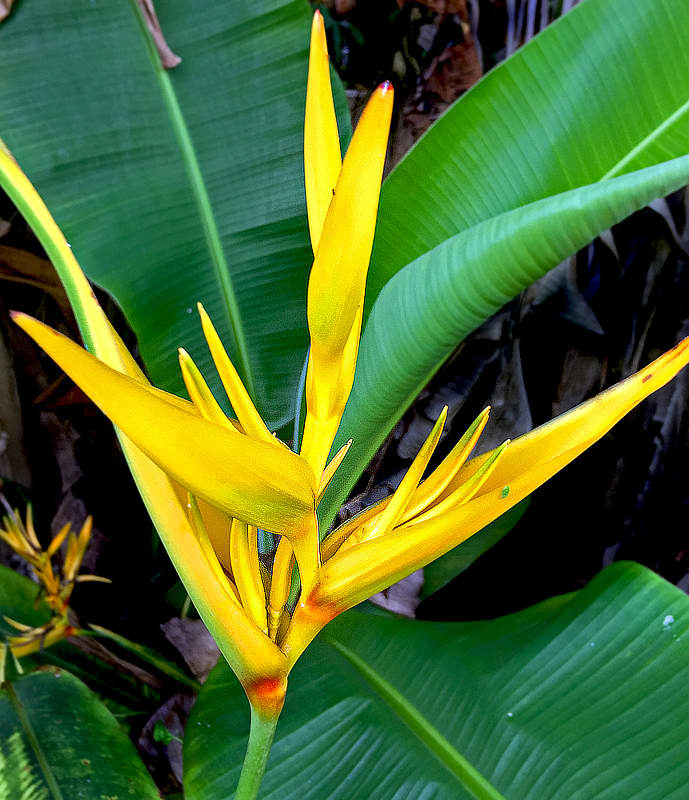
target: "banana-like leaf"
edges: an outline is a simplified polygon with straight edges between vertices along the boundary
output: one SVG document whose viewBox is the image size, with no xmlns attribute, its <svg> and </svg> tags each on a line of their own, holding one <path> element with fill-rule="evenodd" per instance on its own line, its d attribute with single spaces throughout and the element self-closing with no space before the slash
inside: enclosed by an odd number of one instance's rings
<svg viewBox="0 0 689 800">
<path fill-rule="evenodd" d="M 689 597 L 642 566 L 620 562 L 604 571 L 583 590 L 493 621 L 466 623 L 424 623 L 351 612 L 328 626 L 295 667 L 261 792 L 260 800 L 319 800 L 329 798 L 468 800 L 618 800 L 631 797 L 647 800 L 682 800 L 689 780 L 689 761 L 685 758 L 689 708 Z M 189 800 L 229 800 L 233 795 L 248 734 L 249 713 L 240 688 L 227 667 L 221 663 L 203 687 L 190 718 L 185 739 L 185 797 Z"/>
<path fill-rule="evenodd" d="M 111 3 L 104 0 L 65 0 L 59 3 L 20 4 L 0 27 L 0 135 L 42 195 L 90 279 L 112 292 L 132 324 L 153 382 L 183 395 L 176 350 L 183 344 L 222 398 L 223 394 L 200 330 L 195 301 L 202 300 L 271 427 L 279 427 L 293 416 L 294 393 L 307 345 L 305 298 L 311 255 L 306 228 L 302 150 L 310 13 L 306 0 L 239 0 L 210 4 L 202 1 L 157 3 L 158 16 L 171 48 L 184 59 L 173 71 L 165 71 L 137 12 L 137 1 Z M 341 132 L 346 141 L 350 132 L 344 94 L 335 79 Z"/>
<path fill-rule="evenodd" d="M 126 734 L 105 706 L 83 683 L 66 671 L 45 667 L 40 671 L 25 676 L 0 687 L 0 797 L 10 800 L 94 800 L 98 798 L 135 797 L 141 800 L 158 800 L 160 794 Z"/>
<path fill-rule="evenodd" d="M 368 309 L 392 275 L 406 264 L 462 230 L 507 211 L 556 194 L 668 160 L 689 153 L 689 4 L 682 0 L 585 0 L 487 75 L 447 111 L 395 168 L 383 186 L 378 224 L 367 290 Z"/>
<path fill-rule="evenodd" d="M 321 506 L 320 513 L 329 520 L 388 432 L 450 353 L 463 338 L 520 291 L 601 232 L 660 195 L 666 194 L 689 182 L 689 155 L 661 164 L 540 200 L 481 222 L 467 230 L 448 239 L 398 272 L 379 295 L 362 337 L 354 386 L 333 449 L 351 437 L 354 441 Z"/>
</svg>

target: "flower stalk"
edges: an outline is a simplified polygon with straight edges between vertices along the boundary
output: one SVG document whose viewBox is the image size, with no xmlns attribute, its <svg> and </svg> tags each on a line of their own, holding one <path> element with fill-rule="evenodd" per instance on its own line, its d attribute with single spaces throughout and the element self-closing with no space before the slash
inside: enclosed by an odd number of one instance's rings
<svg viewBox="0 0 689 800">
<path fill-rule="evenodd" d="M 307 315 L 310 343 L 305 382 L 306 416 L 300 451 L 296 454 L 271 434 L 220 341 L 209 315 L 199 303 L 200 324 L 235 416 L 225 415 L 187 351 L 179 350 L 180 367 L 190 400 L 178 398 L 152 386 L 127 352 L 98 305 L 81 270 L 40 198 L 7 151 L 0 150 L 0 178 L 12 197 L 26 213 L 54 261 L 85 324 L 90 352 L 26 314 L 14 313 L 13 320 L 46 351 L 116 425 L 125 452 L 155 524 L 190 597 L 243 686 L 250 703 L 252 720 L 249 746 L 236 797 L 245 800 L 256 796 L 285 696 L 289 672 L 312 639 L 332 618 L 449 551 L 515 505 L 606 433 L 627 412 L 670 379 L 689 362 L 689 338 L 639 372 L 566 415 L 476 458 L 469 458 L 489 420 L 489 408 L 483 411 L 437 469 L 423 479 L 445 425 L 445 409 L 394 495 L 360 514 L 320 541 L 316 511 L 322 493 L 347 455 L 348 444 L 327 462 L 353 384 L 362 323 L 364 298 L 393 102 L 393 88 L 386 82 L 373 92 L 342 162 L 333 104 L 323 20 L 317 11 L 312 26 L 304 141 L 307 211 L 314 259 L 308 286 Z M 272 564 L 258 557 L 258 530 L 281 536 Z M 295 561 L 302 585 L 293 609 L 288 600 Z"/>
</svg>

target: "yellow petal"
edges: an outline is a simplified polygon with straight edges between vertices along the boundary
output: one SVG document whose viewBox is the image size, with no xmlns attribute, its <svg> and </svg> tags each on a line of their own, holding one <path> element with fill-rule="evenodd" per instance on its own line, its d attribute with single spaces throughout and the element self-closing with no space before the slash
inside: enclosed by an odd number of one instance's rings
<svg viewBox="0 0 689 800">
<path fill-rule="evenodd" d="M 22 632 L 25 632 L 33 630 L 32 626 L 16 621 L 9 617 L 3 615 L 3 619 L 13 628 Z"/>
<path fill-rule="evenodd" d="M 443 492 L 466 461 L 484 429 L 489 417 L 490 408 L 485 408 L 453 448 L 449 454 L 427 479 L 423 481 L 414 494 L 413 500 L 404 511 L 402 521 L 406 521 L 418 515 L 428 508 Z"/>
<path fill-rule="evenodd" d="M 268 634 L 266 605 L 264 591 L 257 558 L 254 558 L 249 540 L 249 531 L 255 532 L 255 528 L 235 519 L 232 523 L 230 538 L 230 557 L 233 574 L 238 589 L 242 604 L 248 616 L 264 633 Z"/>
<path fill-rule="evenodd" d="M 24 637 L 8 637 L 8 642 L 14 656 L 20 658 L 40 651 L 72 635 L 74 631 L 71 627 L 59 625 L 52 628 L 44 635 L 39 635 L 26 640 Z"/>
<path fill-rule="evenodd" d="M 344 552 L 338 551 L 320 571 L 318 583 L 306 605 L 330 609 L 333 614 L 350 607 L 432 561 L 471 536 L 527 496 L 606 433 L 619 419 L 651 393 L 672 379 L 689 361 L 689 337 L 642 370 L 568 413 L 513 441 L 506 450 L 480 491 L 473 499 L 441 515 L 415 525 L 408 525 L 388 536 L 358 545 Z M 495 451 L 468 463 L 455 480 L 466 479 L 476 472 Z"/>
<path fill-rule="evenodd" d="M 342 352 L 350 334 L 356 313 L 362 302 L 375 229 L 381 179 L 385 158 L 394 91 L 386 82 L 374 92 L 361 117 L 344 160 L 333 198 L 328 209 L 318 250 L 311 272 L 308 290 L 308 317 L 313 349 L 337 355 Z"/>
<path fill-rule="evenodd" d="M 317 502 L 320 500 L 326 489 L 346 455 L 353 441 L 352 439 L 349 439 L 347 443 L 337 452 L 323 472 L 318 489 Z"/>
<path fill-rule="evenodd" d="M 279 542 L 275 555 L 272 572 L 272 576 L 269 595 L 268 618 L 269 631 L 271 639 L 275 640 L 279 629 L 283 613 L 289 594 L 294 563 L 293 550 L 288 540 L 284 537 Z"/>
<path fill-rule="evenodd" d="M 572 448 L 585 449 L 600 438 L 632 408 L 669 381 L 689 360 L 689 336 L 652 362 L 648 366 L 584 403 L 512 441 L 496 468 L 491 474 L 482 491 L 486 492 L 509 484 L 509 479 L 527 464 L 534 469 Z M 444 496 L 455 489 L 470 477 L 491 456 L 491 451 L 469 461 L 453 480 L 444 492 Z"/>
<path fill-rule="evenodd" d="M 204 525 L 209 537 L 213 550 L 221 565 L 229 571 L 231 571 L 229 554 L 229 544 L 231 520 L 226 514 L 216 507 L 197 498 L 197 503 L 199 507 Z"/>
<path fill-rule="evenodd" d="M 32 505 L 28 503 L 26 510 L 26 523 L 25 527 L 26 537 L 36 550 L 41 550 L 41 546 L 36 535 L 34 526 Z M 17 520 L 20 521 L 19 515 L 17 513 Z"/>
<path fill-rule="evenodd" d="M 452 511 L 458 506 L 467 502 L 479 492 L 497 466 L 511 440 L 506 440 L 502 445 L 491 451 L 489 458 L 482 461 L 480 468 L 474 472 L 460 487 L 398 528 L 399 532 L 409 529 L 418 524 Z"/>
<path fill-rule="evenodd" d="M 314 474 L 304 460 L 290 451 L 219 426 L 188 413 L 147 391 L 139 382 L 111 369 L 65 337 L 25 314 L 13 314 L 15 321 L 43 347 L 101 409 L 144 453 L 193 494 L 222 509 L 229 515 L 271 531 L 291 536 L 310 528 L 315 504 Z"/>
<path fill-rule="evenodd" d="M 218 404 L 200 372 L 186 350 L 179 348 L 178 353 L 179 362 L 184 382 L 192 402 L 203 418 L 216 424 L 236 430 Z"/>
<path fill-rule="evenodd" d="M 241 605 L 240 598 L 236 587 L 225 574 L 213 547 L 197 502 L 193 495 L 188 494 L 188 515 L 191 526 L 199 541 L 210 566 L 220 586 L 224 588 L 230 598 L 239 606 Z"/>
<path fill-rule="evenodd" d="M 211 320 L 201 303 L 196 303 L 201 319 L 203 332 L 217 370 L 234 411 L 245 433 L 274 445 L 276 441 L 266 426 L 255 407 L 230 359 L 226 352 Z"/>
<path fill-rule="evenodd" d="M 89 283 L 75 258 L 69 245 L 33 186 L 6 149 L 0 148 L 0 183 L 33 229 L 58 272 L 78 321 L 87 347 L 110 366 L 145 382 L 146 378 L 112 326 L 102 310 Z"/>
<path fill-rule="evenodd" d="M 448 407 L 445 406 L 427 438 L 403 478 L 400 484 L 380 514 L 375 517 L 369 522 L 361 526 L 342 546 L 340 553 L 363 542 L 380 537 L 392 530 L 401 518 L 421 479 L 440 438 L 447 416 Z"/>
<path fill-rule="evenodd" d="M 267 637 L 248 621 L 242 609 L 230 600 L 218 582 L 189 524 L 184 505 L 178 501 L 174 482 L 123 433 L 118 431 L 122 447 L 140 492 L 162 541 L 198 612 L 211 632 L 228 662 L 247 690 L 254 695 L 261 679 L 270 680 L 285 670 L 285 656 Z M 153 389 L 109 322 L 63 236 L 38 194 L 6 149 L 0 149 L 0 183 L 32 227 L 57 270 L 76 314 L 85 343 L 106 364 L 129 375 L 155 394 L 161 391 Z M 193 406 L 176 397 L 177 404 Z"/>
<path fill-rule="evenodd" d="M 361 117 L 344 160 L 335 191 L 329 206 L 309 281 L 307 314 L 311 341 L 310 360 L 306 386 L 307 416 L 302 450 L 318 475 L 322 472 L 329 449 L 328 439 L 313 426 L 309 417 L 313 417 L 319 425 L 336 430 L 351 388 L 356 360 L 367 272 L 371 253 L 393 100 L 392 88 L 386 82 L 374 92 Z"/>
<path fill-rule="evenodd" d="M 430 476 L 421 483 L 415 491 L 411 502 L 405 509 L 399 522 L 404 523 L 428 508 L 443 492 L 459 469 L 462 467 L 481 434 L 488 419 L 490 408 L 485 408 L 443 461 Z M 342 524 L 328 535 L 323 542 L 321 548 L 322 559 L 324 563 L 328 561 L 355 530 L 368 524 L 378 514 L 382 513 L 389 503 L 391 498 L 387 498 L 367 508 Z"/>
<path fill-rule="evenodd" d="M 341 168 L 341 153 L 331 87 L 328 52 L 323 17 L 317 9 L 313 17 L 311 32 L 304 133 L 304 170 L 309 228 L 313 252 L 316 253 L 326 215 Z"/>
</svg>

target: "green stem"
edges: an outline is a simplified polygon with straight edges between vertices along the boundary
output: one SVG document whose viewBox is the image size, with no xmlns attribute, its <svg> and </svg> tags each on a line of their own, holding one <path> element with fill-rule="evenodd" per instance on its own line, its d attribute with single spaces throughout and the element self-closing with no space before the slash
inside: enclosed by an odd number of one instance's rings
<svg viewBox="0 0 689 800">
<path fill-rule="evenodd" d="M 251 723 L 248 744 L 234 800 L 256 800 L 268 759 L 276 728 L 278 717 L 264 717 L 251 705 Z"/>
<path fill-rule="evenodd" d="M 130 640 L 119 634 L 97 625 L 90 624 L 91 631 L 82 629 L 76 632 L 76 636 L 90 636 L 108 639 L 116 643 L 125 649 L 133 653 L 156 668 L 161 672 L 196 691 L 200 690 L 201 684 L 175 665 L 153 650 Z"/>
</svg>

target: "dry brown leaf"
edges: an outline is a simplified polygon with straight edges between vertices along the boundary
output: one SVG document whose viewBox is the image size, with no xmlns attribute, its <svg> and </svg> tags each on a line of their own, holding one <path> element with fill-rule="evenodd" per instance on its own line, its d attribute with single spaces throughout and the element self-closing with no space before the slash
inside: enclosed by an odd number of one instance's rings
<svg viewBox="0 0 689 800">
<path fill-rule="evenodd" d="M 39 257 L 27 251 L 12 247 L 0 246 L 0 280 L 5 280 L 23 283 L 40 289 L 51 295 L 57 303 L 66 319 L 71 319 L 72 314 L 66 294 L 50 261 Z"/>
<path fill-rule="evenodd" d="M 387 589 L 371 597 L 370 601 L 376 605 L 393 613 L 410 618 L 415 618 L 417 608 L 420 601 L 420 594 L 424 580 L 423 570 L 419 569 Z"/>
<path fill-rule="evenodd" d="M 397 0 L 398 5 L 401 9 L 407 3 L 411 1 L 420 3 L 430 8 L 434 11 L 441 14 L 459 14 L 461 18 L 466 20 L 468 18 L 466 0 Z"/>
<path fill-rule="evenodd" d="M 21 407 L 10 352 L 5 344 L 4 337 L 0 334 L 0 374 L 4 377 L 0 384 L 0 476 L 10 479 L 25 486 L 31 486 L 31 475 L 23 446 L 23 428 Z"/>
<path fill-rule="evenodd" d="M 341 14 L 345 14 L 352 10 L 356 4 L 356 0 L 335 0 L 335 9 L 336 13 Z"/>
<path fill-rule="evenodd" d="M 0 22 L 1 22 L 8 17 L 13 6 L 14 0 L 0 0 Z"/>
<path fill-rule="evenodd" d="M 183 60 L 173 52 L 168 45 L 162 32 L 155 10 L 152 0 L 137 0 L 139 6 L 142 12 L 148 28 L 152 36 L 160 57 L 163 68 L 170 69 L 175 67 Z"/>
<path fill-rule="evenodd" d="M 220 652 L 211 635 L 201 620 L 174 617 L 160 626 L 168 640 L 177 648 L 193 673 L 199 681 L 204 682 L 210 672 L 217 663 Z"/>
<path fill-rule="evenodd" d="M 172 773 L 181 787 L 183 780 L 182 744 L 179 740 L 184 736 L 184 731 L 188 717 L 194 702 L 194 696 L 184 693 L 180 693 L 172 696 L 149 718 L 141 733 L 137 743 L 140 750 L 146 757 L 147 766 L 152 767 L 155 776 L 160 777 L 169 769 Z M 156 740 L 155 735 L 155 726 L 158 721 L 163 723 L 165 727 L 175 738 L 166 745 Z"/>
<path fill-rule="evenodd" d="M 426 88 L 436 94 L 446 103 L 453 103 L 462 92 L 467 90 L 477 82 L 482 76 L 482 67 L 470 32 L 465 31 L 465 40 L 457 45 L 448 48 L 432 62 L 431 66 L 427 72 L 428 78 Z"/>
</svg>

